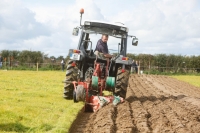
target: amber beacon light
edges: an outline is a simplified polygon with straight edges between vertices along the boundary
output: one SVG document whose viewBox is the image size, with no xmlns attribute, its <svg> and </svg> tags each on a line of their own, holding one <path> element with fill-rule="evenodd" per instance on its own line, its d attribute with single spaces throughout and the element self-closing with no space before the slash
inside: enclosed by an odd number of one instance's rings
<svg viewBox="0 0 200 133">
<path fill-rule="evenodd" d="M 80 18 L 80 25 L 81 27 L 82 15 L 83 13 L 84 15 L 84 9 L 82 7 L 80 10 L 80 15 L 81 13 Z"/>
<path fill-rule="evenodd" d="M 84 9 L 82 7 L 80 10 L 80 14 L 84 14 Z"/>
</svg>

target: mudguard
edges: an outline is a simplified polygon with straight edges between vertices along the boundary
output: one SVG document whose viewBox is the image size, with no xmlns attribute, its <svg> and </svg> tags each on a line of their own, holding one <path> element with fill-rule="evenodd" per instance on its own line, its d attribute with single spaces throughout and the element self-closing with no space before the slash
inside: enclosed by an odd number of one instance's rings
<svg viewBox="0 0 200 133">
<path fill-rule="evenodd" d="M 118 64 L 120 64 L 131 65 L 132 63 L 132 59 L 130 58 L 127 59 L 129 60 L 122 60 L 122 58 L 124 58 L 119 56 L 116 60 L 115 62 Z"/>
</svg>

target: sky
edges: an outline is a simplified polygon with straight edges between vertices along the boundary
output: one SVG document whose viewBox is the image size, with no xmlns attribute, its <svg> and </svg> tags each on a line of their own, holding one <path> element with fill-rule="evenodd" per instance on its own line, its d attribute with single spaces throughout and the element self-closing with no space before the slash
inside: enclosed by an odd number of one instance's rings
<svg viewBox="0 0 200 133">
<path fill-rule="evenodd" d="M 200 0 L 122 0 L 76 0 L 0 0 L 0 50 L 22 50 L 41 51 L 45 54 L 58 57 L 59 55 L 66 57 L 69 49 L 76 49 L 77 47 L 80 36 L 73 36 L 72 33 L 73 28 L 79 26 L 80 15 L 79 10 L 84 7 L 83 20 L 94 20 L 110 22 L 123 22 L 129 29 L 129 34 L 135 36 L 140 40 L 137 47 L 131 45 L 131 38 L 128 39 L 128 53 L 139 54 L 165 54 L 200 55 Z M 117 49 L 118 41 L 109 38 L 108 43 L 109 49 Z M 96 37 L 93 41 L 94 48 L 98 38 Z"/>
</svg>

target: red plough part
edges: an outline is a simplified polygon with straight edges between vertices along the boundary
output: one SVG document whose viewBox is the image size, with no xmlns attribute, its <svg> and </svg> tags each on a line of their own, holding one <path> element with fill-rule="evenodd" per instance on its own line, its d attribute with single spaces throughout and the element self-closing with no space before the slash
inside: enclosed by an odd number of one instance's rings
<svg viewBox="0 0 200 133">
<path fill-rule="evenodd" d="M 91 111 L 95 112 L 96 111 L 107 104 L 112 102 L 115 106 L 116 105 L 121 102 L 123 102 L 123 98 L 122 98 L 118 96 L 103 96 L 103 91 L 106 89 L 110 90 L 114 88 L 112 87 L 115 87 L 115 78 L 113 77 L 109 77 L 105 76 L 102 80 L 101 75 L 102 71 L 101 73 L 100 65 L 99 63 L 95 63 L 95 69 L 93 74 L 92 79 L 88 79 L 87 81 L 81 82 L 77 81 L 79 82 L 74 81 L 72 82 L 74 86 L 74 101 L 84 101 L 85 103 L 85 110 L 86 112 Z M 106 74 L 107 76 L 107 72 L 106 70 Z M 106 68 L 107 70 L 107 67 Z"/>
</svg>

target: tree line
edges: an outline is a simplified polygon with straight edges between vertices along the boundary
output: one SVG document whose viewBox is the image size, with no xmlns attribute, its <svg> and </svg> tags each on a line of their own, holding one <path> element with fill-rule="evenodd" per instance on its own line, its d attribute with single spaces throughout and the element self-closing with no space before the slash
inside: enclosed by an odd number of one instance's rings
<svg viewBox="0 0 200 133">
<path fill-rule="evenodd" d="M 172 70 L 172 69 L 176 71 L 181 68 L 184 68 L 186 72 L 188 70 L 192 70 L 192 69 L 198 72 L 200 72 L 200 55 L 198 56 L 193 55 L 191 56 L 184 55 L 166 54 L 154 54 L 156 55 L 148 54 L 132 54 L 130 53 L 126 55 L 131 58 L 140 62 L 140 65 L 142 69 L 153 69 L 158 68 L 156 69 L 162 72 L 166 70 Z"/>
<path fill-rule="evenodd" d="M 33 51 L 25 50 L 21 51 L 15 50 L 2 50 L 1 52 L 0 50 L 0 54 L 2 57 L 4 62 L 16 62 L 16 61 L 20 63 L 20 64 L 29 63 L 47 63 L 52 61 L 52 60 L 54 61 L 59 60 L 59 61 L 65 58 L 62 56 L 60 56 L 56 58 L 55 56 L 50 56 L 49 58 L 48 54 L 44 54 L 43 52 L 39 51 Z"/>
<path fill-rule="evenodd" d="M 142 69 L 151 68 L 159 68 L 160 71 L 163 71 L 165 67 L 166 68 L 193 68 L 198 70 L 196 71 L 200 71 L 200 55 L 196 56 L 195 55 L 189 56 L 184 55 L 166 54 L 153 54 L 155 55 L 149 54 L 136 54 L 128 53 L 127 56 L 135 60 L 136 61 L 140 62 L 140 65 Z M 44 54 L 43 52 L 39 51 L 33 51 L 25 50 L 21 51 L 15 50 L 2 50 L 1 52 L 0 50 L 0 54 L 3 58 L 4 63 L 5 62 L 9 62 L 10 66 L 12 64 L 10 63 L 18 62 L 19 65 L 22 65 L 26 63 L 50 63 L 57 61 L 58 65 L 63 58 L 67 62 L 68 57 L 58 56 L 60 57 L 50 56 L 49 58 L 48 54 Z"/>
<path fill-rule="evenodd" d="M 60 65 L 60 61 L 63 59 L 67 60 L 67 56 L 66 58 L 62 56 L 58 56 L 57 58 L 54 56 L 48 56 L 48 54 L 44 54 L 43 52 L 39 51 L 33 51 L 25 50 L 21 51 L 15 50 L 2 50 L 1 52 L 0 50 L 0 54 L 3 59 L 3 68 L 8 69 L 25 70 L 34 70 L 36 67 L 38 63 L 39 65 L 40 70 L 59 70 L 61 69 Z"/>
<path fill-rule="evenodd" d="M 179 67 L 196 68 L 200 68 L 200 56 L 194 56 L 196 55 L 189 56 L 170 54 L 169 55 L 165 54 L 157 54 L 153 55 L 149 54 L 137 54 L 139 55 L 129 53 L 127 56 L 135 60 L 141 61 L 140 62 L 140 66 L 150 66 L 167 67 Z"/>
</svg>

